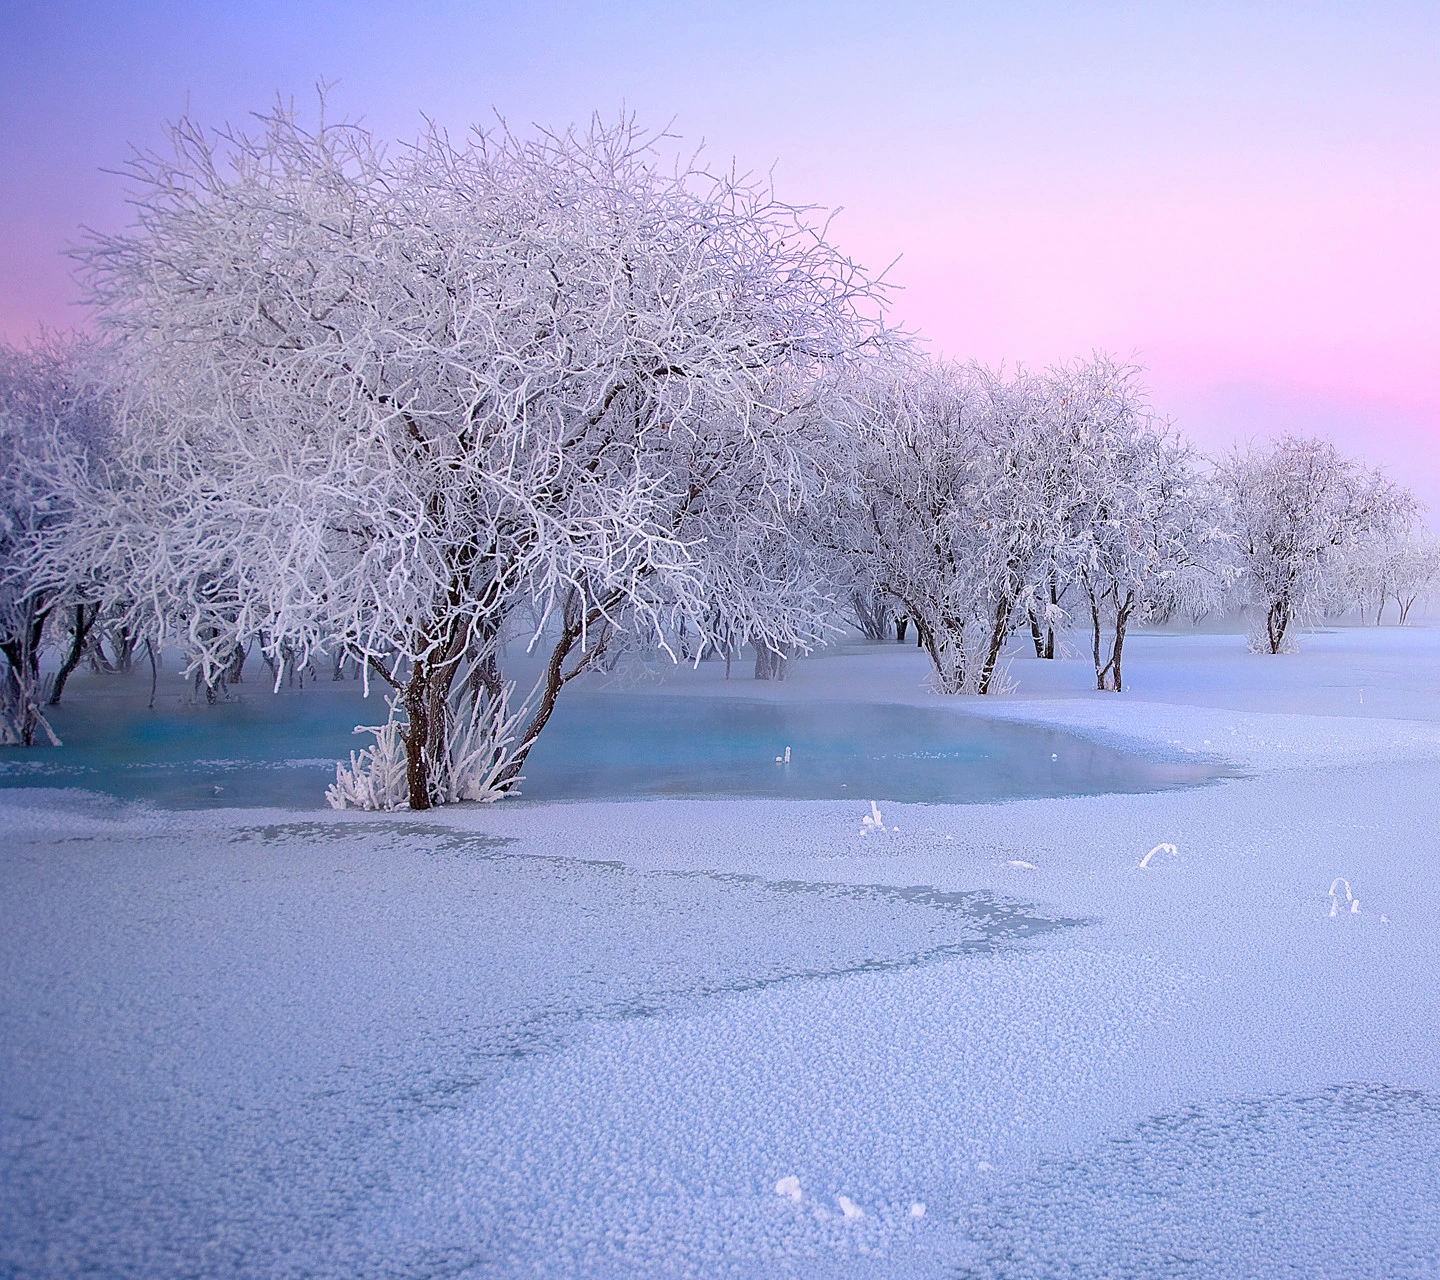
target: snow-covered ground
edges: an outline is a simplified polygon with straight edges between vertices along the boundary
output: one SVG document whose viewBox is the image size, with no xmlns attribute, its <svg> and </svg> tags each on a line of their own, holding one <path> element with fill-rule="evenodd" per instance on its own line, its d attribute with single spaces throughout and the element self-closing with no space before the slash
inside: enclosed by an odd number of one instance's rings
<svg viewBox="0 0 1440 1280">
<path fill-rule="evenodd" d="M 866 832 L 855 801 L 685 800 L 508 804 L 422 816 L 153 810 L 63 791 L 0 792 L 0 1273 L 22 1276 L 525 1276 L 1410 1277 L 1440 1272 L 1440 630 L 1342 630 L 1308 637 L 1298 657 L 1252 658 L 1236 635 L 1134 636 L 1122 696 L 1087 692 L 1086 662 L 1014 661 L 1015 695 L 956 710 L 1058 724 L 1140 750 L 1215 756 L 1246 775 L 1189 790 L 950 806 L 879 803 L 889 831 Z M 799 662 L 783 686 L 721 681 L 716 665 L 675 675 L 664 692 L 926 703 L 921 658 L 895 645 Z"/>
</svg>

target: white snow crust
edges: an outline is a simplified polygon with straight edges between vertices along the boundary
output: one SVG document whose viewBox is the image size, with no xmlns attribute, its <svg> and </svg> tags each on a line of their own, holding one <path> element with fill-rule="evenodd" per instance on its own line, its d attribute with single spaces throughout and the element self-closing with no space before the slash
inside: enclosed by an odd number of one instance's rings
<svg viewBox="0 0 1440 1280">
<path fill-rule="evenodd" d="M 883 795 L 843 801 L 691 800 L 503 804 L 418 815 L 162 812 L 73 791 L 7 790 L 0 800 L 0 1273 L 20 1277 L 321 1276 L 1170 1277 L 1411 1277 L 1440 1272 L 1440 819 L 1440 631 L 1418 628 L 1318 633 L 1293 657 L 1251 657 L 1239 635 L 1133 636 L 1124 695 L 1087 692 L 1088 662 L 1012 661 L 1017 694 L 991 703 L 923 693 L 924 659 L 908 648 L 857 649 L 795 665 L 783 686 L 722 681 L 713 664 L 664 682 L 664 692 L 907 702 L 1060 725 L 1147 753 L 1212 755 L 1245 775 L 1190 790 L 956 806 L 900 804 Z M 1342 875 L 1363 907 L 1331 916 L 1330 884 Z M 860 822 L 873 797 L 897 831 L 866 836 Z"/>
</svg>

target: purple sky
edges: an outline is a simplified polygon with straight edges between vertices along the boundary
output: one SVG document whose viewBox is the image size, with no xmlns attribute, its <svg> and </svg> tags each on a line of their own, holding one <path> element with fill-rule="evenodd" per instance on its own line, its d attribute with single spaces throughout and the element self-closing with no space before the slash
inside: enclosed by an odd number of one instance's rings
<svg viewBox="0 0 1440 1280">
<path fill-rule="evenodd" d="M 82 321 L 61 249 L 87 224 L 111 230 L 126 221 L 121 181 L 102 172 L 188 107 L 203 122 L 237 121 L 282 93 L 306 100 L 316 79 L 337 80 L 331 106 L 394 138 L 413 135 L 423 111 L 455 131 L 500 111 L 514 126 L 563 124 L 623 107 L 708 146 L 712 159 L 774 172 L 782 197 L 844 208 L 831 233 L 851 255 L 878 268 L 897 256 L 895 315 L 948 355 L 1041 364 L 1100 348 L 1139 356 L 1159 407 L 1206 448 L 1282 430 L 1319 431 L 1387 466 L 1440 510 L 1440 5 L 1434 4 L 783 4 L 201 3 L 0 4 L 0 336 Z"/>
</svg>

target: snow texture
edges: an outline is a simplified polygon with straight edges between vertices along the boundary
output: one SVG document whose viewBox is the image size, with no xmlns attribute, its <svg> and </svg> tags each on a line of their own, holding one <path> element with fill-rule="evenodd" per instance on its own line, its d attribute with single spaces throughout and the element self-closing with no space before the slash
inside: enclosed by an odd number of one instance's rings
<svg viewBox="0 0 1440 1280">
<path fill-rule="evenodd" d="M 71 791 L 11 790 L 0 795 L 0 1272 L 17 1276 L 1417 1277 L 1440 1271 L 1440 635 L 1427 629 L 1321 633 L 1293 657 L 1247 657 L 1242 636 L 1136 636 L 1125 695 L 1085 693 L 1085 661 L 1016 663 L 1026 695 L 993 702 L 983 712 L 1061 723 L 1141 750 L 1210 752 L 1248 775 L 1202 788 L 975 805 L 906 805 L 883 795 L 850 801 L 678 800 L 477 805 L 419 817 L 254 810 L 168 813 Z M 896 645 L 797 665 L 791 678 L 756 695 L 775 700 L 847 695 L 919 705 L 926 659 Z M 666 686 L 699 697 L 727 691 L 703 667 Z M 1365 908 L 1332 915 L 1330 890 L 1338 876 Z M 889 829 L 863 834 L 875 798 Z"/>
</svg>

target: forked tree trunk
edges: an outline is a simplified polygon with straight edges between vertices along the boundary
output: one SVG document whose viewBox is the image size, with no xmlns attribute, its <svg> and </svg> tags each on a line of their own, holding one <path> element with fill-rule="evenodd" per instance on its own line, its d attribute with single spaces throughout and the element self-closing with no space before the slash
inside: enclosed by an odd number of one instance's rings
<svg viewBox="0 0 1440 1280">
<path fill-rule="evenodd" d="M 440 780 L 435 775 L 449 768 L 449 700 L 451 689 L 465 653 L 466 633 L 458 621 L 451 621 L 442 646 L 431 658 L 413 662 L 407 679 L 401 691 L 401 703 L 406 713 L 406 724 L 399 734 L 405 747 L 408 802 L 411 810 L 422 811 L 432 807 L 432 797 Z"/>
<path fill-rule="evenodd" d="M 1087 584 L 1086 593 L 1089 600 L 1092 620 L 1092 654 L 1096 678 L 1096 691 L 1123 692 L 1123 680 L 1122 663 L 1124 642 L 1130 613 L 1134 610 L 1135 594 L 1133 589 L 1127 592 L 1122 601 L 1119 596 L 1118 587 L 1113 587 L 1098 598 Z M 1107 595 L 1113 595 L 1115 602 L 1115 626 L 1107 660 L 1102 664 L 1101 658 L 1103 625 L 1100 605 Z"/>
<path fill-rule="evenodd" d="M 939 617 L 932 626 L 919 610 L 910 614 L 916 628 L 917 646 L 925 649 L 931 659 L 932 667 L 940 692 L 947 694 L 957 694 L 963 689 L 966 675 L 963 642 L 963 626 L 958 626 L 953 618 Z M 958 631 L 962 638 L 962 642 L 958 649 L 948 643 L 948 637 Z"/>
<path fill-rule="evenodd" d="M 6 686 L 0 696 L 0 712 L 9 722 L 6 729 L 20 745 L 31 747 L 42 730 L 52 745 L 60 746 L 60 741 L 43 715 L 40 703 L 39 655 L 45 624 L 50 612 L 49 608 L 36 608 L 32 599 L 25 607 L 26 615 L 17 634 L 12 634 L 0 646 L 9 664 L 2 678 Z"/>
<path fill-rule="evenodd" d="M 497 787 L 504 788 L 518 777 L 530 750 L 551 716 L 560 690 L 603 656 L 613 632 L 608 620 L 621 601 L 623 595 L 618 590 L 584 611 L 578 597 L 573 591 L 564 608 L 562 629 L 547 664 L 539 705 L 518 739 L 518 745 L 495 782 Z M 589 643 L 567 672 L 563 664 L 582 640 Z"/>
</svg>

